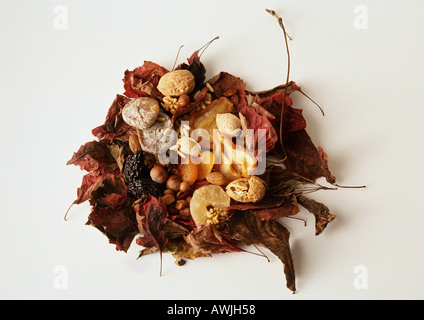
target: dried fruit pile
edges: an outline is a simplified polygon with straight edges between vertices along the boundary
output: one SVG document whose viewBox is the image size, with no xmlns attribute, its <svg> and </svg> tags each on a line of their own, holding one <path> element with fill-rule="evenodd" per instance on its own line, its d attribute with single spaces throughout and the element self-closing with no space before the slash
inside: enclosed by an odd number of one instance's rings
<svg viewBox="0 0 424 320">
<path fill-rule="evenodd" d="M 315 216 L 316 234 L 320 234 L 335 217 L 325 205 L 308 198 L 305 194 L 315 190 L 329 189 L 315 182 L 317 178 L 323 177 L 334 186 L 335 179 L 328 169 L 326 155 L 321 147 L 316 148 L 306 130 L 306 122 L 300 109 L 294 107 L 289 94 L 302 90 L 293 81 L 264 92 L 247 92 L 244 80 L 223 71 L 206 81 L 205 76 L 206 70 L 200 59 L 199 51 L 195 51 L 185 62 L 170 71 L 153 62 L 145 61 L 143 65 L 124 73 L 124 94 L 118 94 L 107 112 L 105 123 L 91 130 L 96 139 L 82 145 L 67 163 L 75 165 L 88 172 L 83 178 L 74 205 L 88 200 L 92 205 L 87 224 L 99 229 L 118 250 L 127 251 L 133 240 L 142 247 L 139 257 L 158 251 L 161 257 L 164 252 L 172 253 L 178 265 L 184 264 L 186 260 L 229 252 L 243 252 L 242 245 L 265 246 L 282 261 L 288 289 L 295 291 L 295 273 L 289 245 L 289 232 L 277 219 L 298 214 L 300 204 Z M 191 134 L 197 130 L 209 134 L 197 138 Z"/>
</svg>

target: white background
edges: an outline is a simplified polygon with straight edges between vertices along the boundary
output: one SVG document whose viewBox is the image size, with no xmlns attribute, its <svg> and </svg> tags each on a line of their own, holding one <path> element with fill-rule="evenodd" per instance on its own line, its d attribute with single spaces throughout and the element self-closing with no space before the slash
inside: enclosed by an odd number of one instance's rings
<svg viewBox="0 0 424 320">
<path fill-rule="evenodd" d="M 2 0 L 0 7 L 0 133 L 0 298 L 11 299 L 423 299 L 424 282 L 423 229 L 423 173 L 424 65 L 422 60 L 424 45 L 424 4 L 421 0 L 395 1 L 258 1 L 227 0 L 199 1 L 6 1 Z M 201 57 L 209 78 L 223 70 L 243 78 L 250 90 L 268 89 L 284 82 L 286 71 L 286 58 L 281 29 L 274 18 L 265 12 L 265 8 L 275 9 L 284 19 L 287 31 L 294 39 L 289 43 L 292 59 L 291 78 L 327 112 L 324 118 L 314 105 L 299 94 L 293 94 L 294 105 L 304 109 L 308 131 L 316 145 L 322 145 L 328 154 L 330 168 L 340 184 L 366 184 L 367 188 L 316 192 L 312 197 L 325 203 L 337 217 L 320 236 L 314 236 L 314 218 L 304 210 L 298 215 L 307 219 L 306 227 L 299 221 L 285 218 L 280 221 L 291 231 L 291 242 L 296 271 L 298 292 L 293 296 L 286 288 L 281 262 L 268 251 L 264 250 L 272 261 L 246 253 L 223 254 L 189 261 L 182 267 L 177 267 L 171 254 L 164 254 L 163 277 L 159 277 L 159 255 L 155 254 L 136 260 L 140 248 L 133 244 L 128 253 L 118 252 L 97 229 L 84 225 L 90 210 L 88 203 L 72 207 L 67 223 L 62 217 L 74 199 L 84 173 L 79 168 L 64 165 L 80 145 L 93 139 L 91 129 L 103 123 L 106 113 L 116 94 L 123 92 L 122 80 L 125 69 L 133 69 L 148 59 L 171 69 L 178 49 L 183 44 L 179 63 L 215 36 L 220 36 Z M 355 8 L 363 4 L 368 12 L 368 29 L 355 29 Z M 68 20 L 66 29 L 55 28 L 55 7 L 65 5 Z M 367 269 L 367 289 L 355 287 L 356 265 Z M 60 265 L 67 271 L 67 289 L 55 286 Z"/>
</svg>

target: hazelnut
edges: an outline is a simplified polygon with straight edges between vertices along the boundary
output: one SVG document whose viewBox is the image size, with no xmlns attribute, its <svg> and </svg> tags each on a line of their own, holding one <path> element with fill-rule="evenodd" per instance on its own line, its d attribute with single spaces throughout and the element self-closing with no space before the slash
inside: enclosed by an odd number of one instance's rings
<svg viewBox="0 0 424 320">
<path fill-rule="evenodd" d="M 160 165 L 155 165 L 150 171 L 150 175 L 153 181 L 158 183 L 161 184 L 165 183 L 167 181 L 168 177 L 168 175 L 165 169 L 165 168 Z"/>
<path fill-rule="evenodd" d="M 190 210 L 190 208 L 188 207 L 186 207 L 184 208 L 180 210 L 179 209 L 179 213 L 180 215 L 189 217 L 191 215 Z"/>
<path fill-rule="evenodd" d="M 178 99 L 178 104 L 182 107 L 183 107 L 189 104 L 190 103 L 190 99 L 188 95 L 186 94 L 181 95 Z"/>
<path fill-rule="evenodd" d="M 191 187 L 189 182 L 185 181 L 183 181 L 180 185 L 180 191 L 184 192 L 189 191 Z"/>
<path fill-rule="evenodd" d="M 181 210 L 185 208 L 187 206 L 187 202 L 184 200 L 177 200 L 175 206 L 175 207 L 177 210 Z"/>
<path fill-rule="evenodd" d="M 175 192 L 173 190 L 167 189 L 164 191 L 164 194 L 171 194 L 171 195 L 175 196 Z"/>
<path fill-rule="evenodd" d="M 181 179 L 176 175 L 172 175 L 167 179 L 166 184 L 166 188 L 175 191 L 179 191 L 181 183 Z"/>
</svg>

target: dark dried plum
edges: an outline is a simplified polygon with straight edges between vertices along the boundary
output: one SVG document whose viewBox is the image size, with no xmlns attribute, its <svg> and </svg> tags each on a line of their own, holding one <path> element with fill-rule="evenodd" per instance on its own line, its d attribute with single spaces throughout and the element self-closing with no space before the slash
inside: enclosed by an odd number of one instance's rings
<svg viewBox="0 0 424 320">
<path fill-rule="evenodd" d="M 149 178 L 141 178 L 143 179 L 139 179 L 131 181 L 128 186 L 128 190 L 129 194 L 138 199 L 139 198 L 147 196 L 152 196 L 158 198 L 162 196 L 163 194 L 163 187 Z"/>
<path fill-rule="evenodd" d="M 144 161 L 144 156 L 142 151 L 139 151 L 135 152 L 131 155 L 125 160 L 123 168 L 123 172 L 128 182 L 130 183 L 133 181 L 148 177 L 149 173 L 148 168 L 145 166 Z"/>
</svg>

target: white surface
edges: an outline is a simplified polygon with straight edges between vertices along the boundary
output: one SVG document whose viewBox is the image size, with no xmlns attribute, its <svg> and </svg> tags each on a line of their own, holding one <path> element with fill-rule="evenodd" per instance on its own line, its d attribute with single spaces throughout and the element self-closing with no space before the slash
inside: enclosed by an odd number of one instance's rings
<svg viewBox="0 0 424 320">
<path fill-rule="evenodd" d="M 423 99 L 424 2 L 420 1 L 227 1 L 135 1 L 2 1 L 0 8 L 1 181 L 0 186 L 0 299 L 51 299 L 323 299 L 422 299 L 424 282 L 423 229 Z M 65 163 L 81 144 L 93 139 L 91 129 L 103 123 L 107 111 L 116 94 L 123 92 L 122 81 L 124 71 L 151 60 L 171 69 L 179 46 L 184 43 L 179 62 L 217 35 L 221 38 L 212 44 L 202 57 L 208 78 L 223 70 L 243 78 L 249 90 L 267 89 L 284 82 L 286 66 L 282 35 L 276 20 L 265 12 L 265 8 L 275 9 L 284 19 L 287 31 L 293 38 L 289 45 L 292 58 L 291 78 L 324 107 L 327 116 L 323 117 L 315 106 L 299 94 L 293 96 L 295 106 L 304 108 L 308 131 L 315 143 L 323 146 L 329 157 L 330 168 L 340 184 L 367 184 L 366 190 L 320 191 L 312 196 L 327 205 L 338 217 L 319 237 L 314 236 L 313 217 L 304 211 L 299 214 L 308 219 L 308 226 L 294 219 L 281 220 L 290 229 L 297 279 L 298 294 L 293 295 L 286 289 L 280 261 L 266 250 L 271 261 L 245 253 L 224 254 L 189 261 L 184 267 L 176 267 L 170 254 L 164 254 L 163 276 L 159 278 L 159 255 L 152 255 L 136 261 L 139 248 L 134 244 L 127 254 L 117 252 L 97 230 L 84 225 L 90 210 L 88 204 L 73 207 L 69 213 L 70 221 L 64 222 L 63 215 L 75 196 L 83 174 L 77 167 L 67 167 Z M 354 26 L 356 5 L 365 5 L 368 10 L 368 29 L 358 31 Z M 65 5 L 68 15 L 68 28 L 60 31 L 54 27 L 56 5 Z M 364 265 L 368 272 L 368 289 L 356 289 L 354 267 Z M 59 265 L 67 270 L 67 289 L 60 289 L 54 284 L 60 274 Z"/>
</svg>

